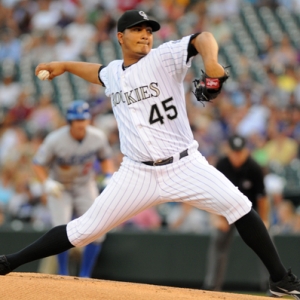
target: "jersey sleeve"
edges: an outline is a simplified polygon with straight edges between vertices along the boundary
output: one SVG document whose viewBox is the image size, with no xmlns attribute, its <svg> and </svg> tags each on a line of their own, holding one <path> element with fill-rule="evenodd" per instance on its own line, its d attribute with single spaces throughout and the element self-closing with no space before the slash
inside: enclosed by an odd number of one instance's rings
<svg viewBox="0 0 300 300">
<path fill-rule="evenodd" d="M 161 58 L 161 61 L 163 66 L 171 76 L 175 78 L 178 82 L 182 82 L 185 76 L 188 69 L 191 65 L 192 59 L 193 56 L 189 55 L 189 50 L 190 42 L 193 36 L 186 36 L 181 39 L 176 41 L 172 41 L 165 43 L 159 47 L 157 49 Z"/>
<path fill-rule="evenodd" d="M 99 68 L 98 73 L 98 78 L 102 86 L 105 87 L 105 85 L 100 76 L 100 73 L 103 68 L 105 68 L 104 64 L 103 66 L 102 64 Z"/>
<path fill-rule="evenodd" d="M 46 138 L 41 145 L 36 153 L 33 158 L 33 163 L 37 165 L 46 166 L 50 165 L 50 164 L 54 157 L 54 153 L 53 148 L 54 150 L 54 144 L 55 144 L 51 136 L 47 136 Z"/>
<path fill-rule="evenodd" d="M 105 87 L 105 91 L 106 95 L 110 94 L 110 88 L 108 78 L 108 68 L 103 66 L 102 65 L 99 69 L 98 77 L 103 86 Z"/>
<path fill-rule="evenodd" d="M 117 77 L 119 67 L 122 63 L 122 60 L 115 60 L 111 62 L 106 66 L 100 67 L 99 70 L 98 76 L 100 81 L 103 85 L 105 88 L 105 93 L 109 98 L 111 94 L 112 85 L 113 86 L 115 81 L 118 76 Z"/>
</svg>

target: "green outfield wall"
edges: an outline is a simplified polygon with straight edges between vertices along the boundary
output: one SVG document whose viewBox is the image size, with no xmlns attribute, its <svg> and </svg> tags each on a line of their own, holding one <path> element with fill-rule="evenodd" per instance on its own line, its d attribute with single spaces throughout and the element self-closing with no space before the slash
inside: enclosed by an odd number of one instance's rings
<svg viewBox="0 0 300 300">
<path fill-rule="evenodd" d="M 205 274 L 207 252 L 209 240 L 209 236 L 205 235 L 173 233 L 163 231 L 159 232 L 117 232 L 109 233 L 103 245 L 103 249 L 98 258 L 93 274 L 93 278 L 124 281 L 194 288 L 200 288 Z M 224 289 L 259 290 L 261 282 L 262 266 L 256 256 L 243 242 L 237 234 L 234 239 L 230 253 Z M 0 253 L 11 253 L 16 251 L 40 237 L 44 232 L 30 229 L 19 231 L 14 231 L 0 227 Z M 292 268 L 293 272 L 300 276 L 300 236 L 275 236 L 274 240 L 285 266 Z M 20 267 L 15 271 L 22 272 L 38 272 L 39 260 Z"/>
</svg>

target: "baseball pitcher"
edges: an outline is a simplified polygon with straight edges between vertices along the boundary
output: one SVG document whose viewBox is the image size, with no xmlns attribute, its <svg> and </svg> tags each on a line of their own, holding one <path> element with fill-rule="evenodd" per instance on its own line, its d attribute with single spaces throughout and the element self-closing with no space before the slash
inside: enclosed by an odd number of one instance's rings
<svg viewBox="0 0 300 300">
<path fill-rule="evenodd" d="M 111 97 L 111 103 L 117 122 L 120 135 L 121 148 L 124 158 L 119 170 L 114 173 L 106 189 L 97 198 L 85 214 L 67 224 L 52 229 L 33 244 L 14 254 L 0 256 L 0 274 L 6 274 L 21 264 L 36 259 L 77 246 L 87 245 L 121 223 L 147 208 L 166 202 L 183 202 L 203 210 L 224 216 L 230 224 L 234 223 L 238 231 L 247 245 L 252 248 L 265 264 L 270 274 L 270 287 L 273 294 L 280 295 L 288 294 L 300 299 L 300 282 L 292 272 L 285 269 L 271 240 L 264 224 L 258 215 L 252 208 L 249 199 L 244 195 L 220 172 L 208 163 L 198 150 L 198 145 L 193 137 L 187 116 L 183 83 L 184 78 L 194 56 L 200 54 L 202 58 L 205 70 L 200 80 L 195 81 L 195 94 L 199 101 L 208 101 L 217 97 L 228 76 L 222 65 L 218 64 L 218 46 L 212 34 L 208 32 L 198 33 L 165 43 L 153 50 L 153 32 L 160 29 L 159 23 L 148 18 L 145 12 L 133 10 L 124 12 L 117 24 L 117 37 L 123 53 L 123 59 L 113 61 L 106 66 L 99 64 L 79 62 L 55 62 L 39 64 L 36 69 L 36 75 L 42 70 L 48 70 L 50 80 L 68 71 L 90 82 L 103 85 L 107 96 Z"/>
</svg>

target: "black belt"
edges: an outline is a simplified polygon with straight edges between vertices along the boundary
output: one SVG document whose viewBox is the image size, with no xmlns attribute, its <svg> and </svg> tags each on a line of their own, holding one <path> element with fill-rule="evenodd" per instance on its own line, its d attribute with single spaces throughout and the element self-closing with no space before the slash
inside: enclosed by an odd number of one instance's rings
<svg viewBox="0 0 300 300">
<path fill-rule="evenodd" d="M 159 166 L 166 165 L 172 163 L 173 163 L 173 157 L 169 157 L 169 158 L 162 160 L 153 161 L 149 161 L 141 162 L 147 165 L 154 166 Z M 188 149 L 187 149 L 183 151 L 182 151 L 179 156 L 179 160 L 183 158 L 184 157 L 188 156 Z"/>
</svg>

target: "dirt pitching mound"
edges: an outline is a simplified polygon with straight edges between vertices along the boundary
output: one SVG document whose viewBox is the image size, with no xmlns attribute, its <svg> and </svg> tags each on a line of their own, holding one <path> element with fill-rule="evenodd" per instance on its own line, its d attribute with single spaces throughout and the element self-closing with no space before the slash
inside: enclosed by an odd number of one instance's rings
<svg viewBox="0 0 300 300">
<path fill-rule="evenodd" d="M 131 283 L 92 279 L 85 279 L 77 277 L 41 274 L 35 273 L 20 273 L 14 272 L 2 277 L 1 278 L 1 300 L 10 300 L 14 299 L 23 300 L 57 300 L 55 299 L 64 300 L 94 300 L 96 299 L 111 300 L 178 300 L 182 299 L 191 300 L 259 300 L 265 300 L 269 297 L 262 297 L 238 294 L 218 292 L 211 292 L 199 290 L 142 284 Z"/>
</svg>

